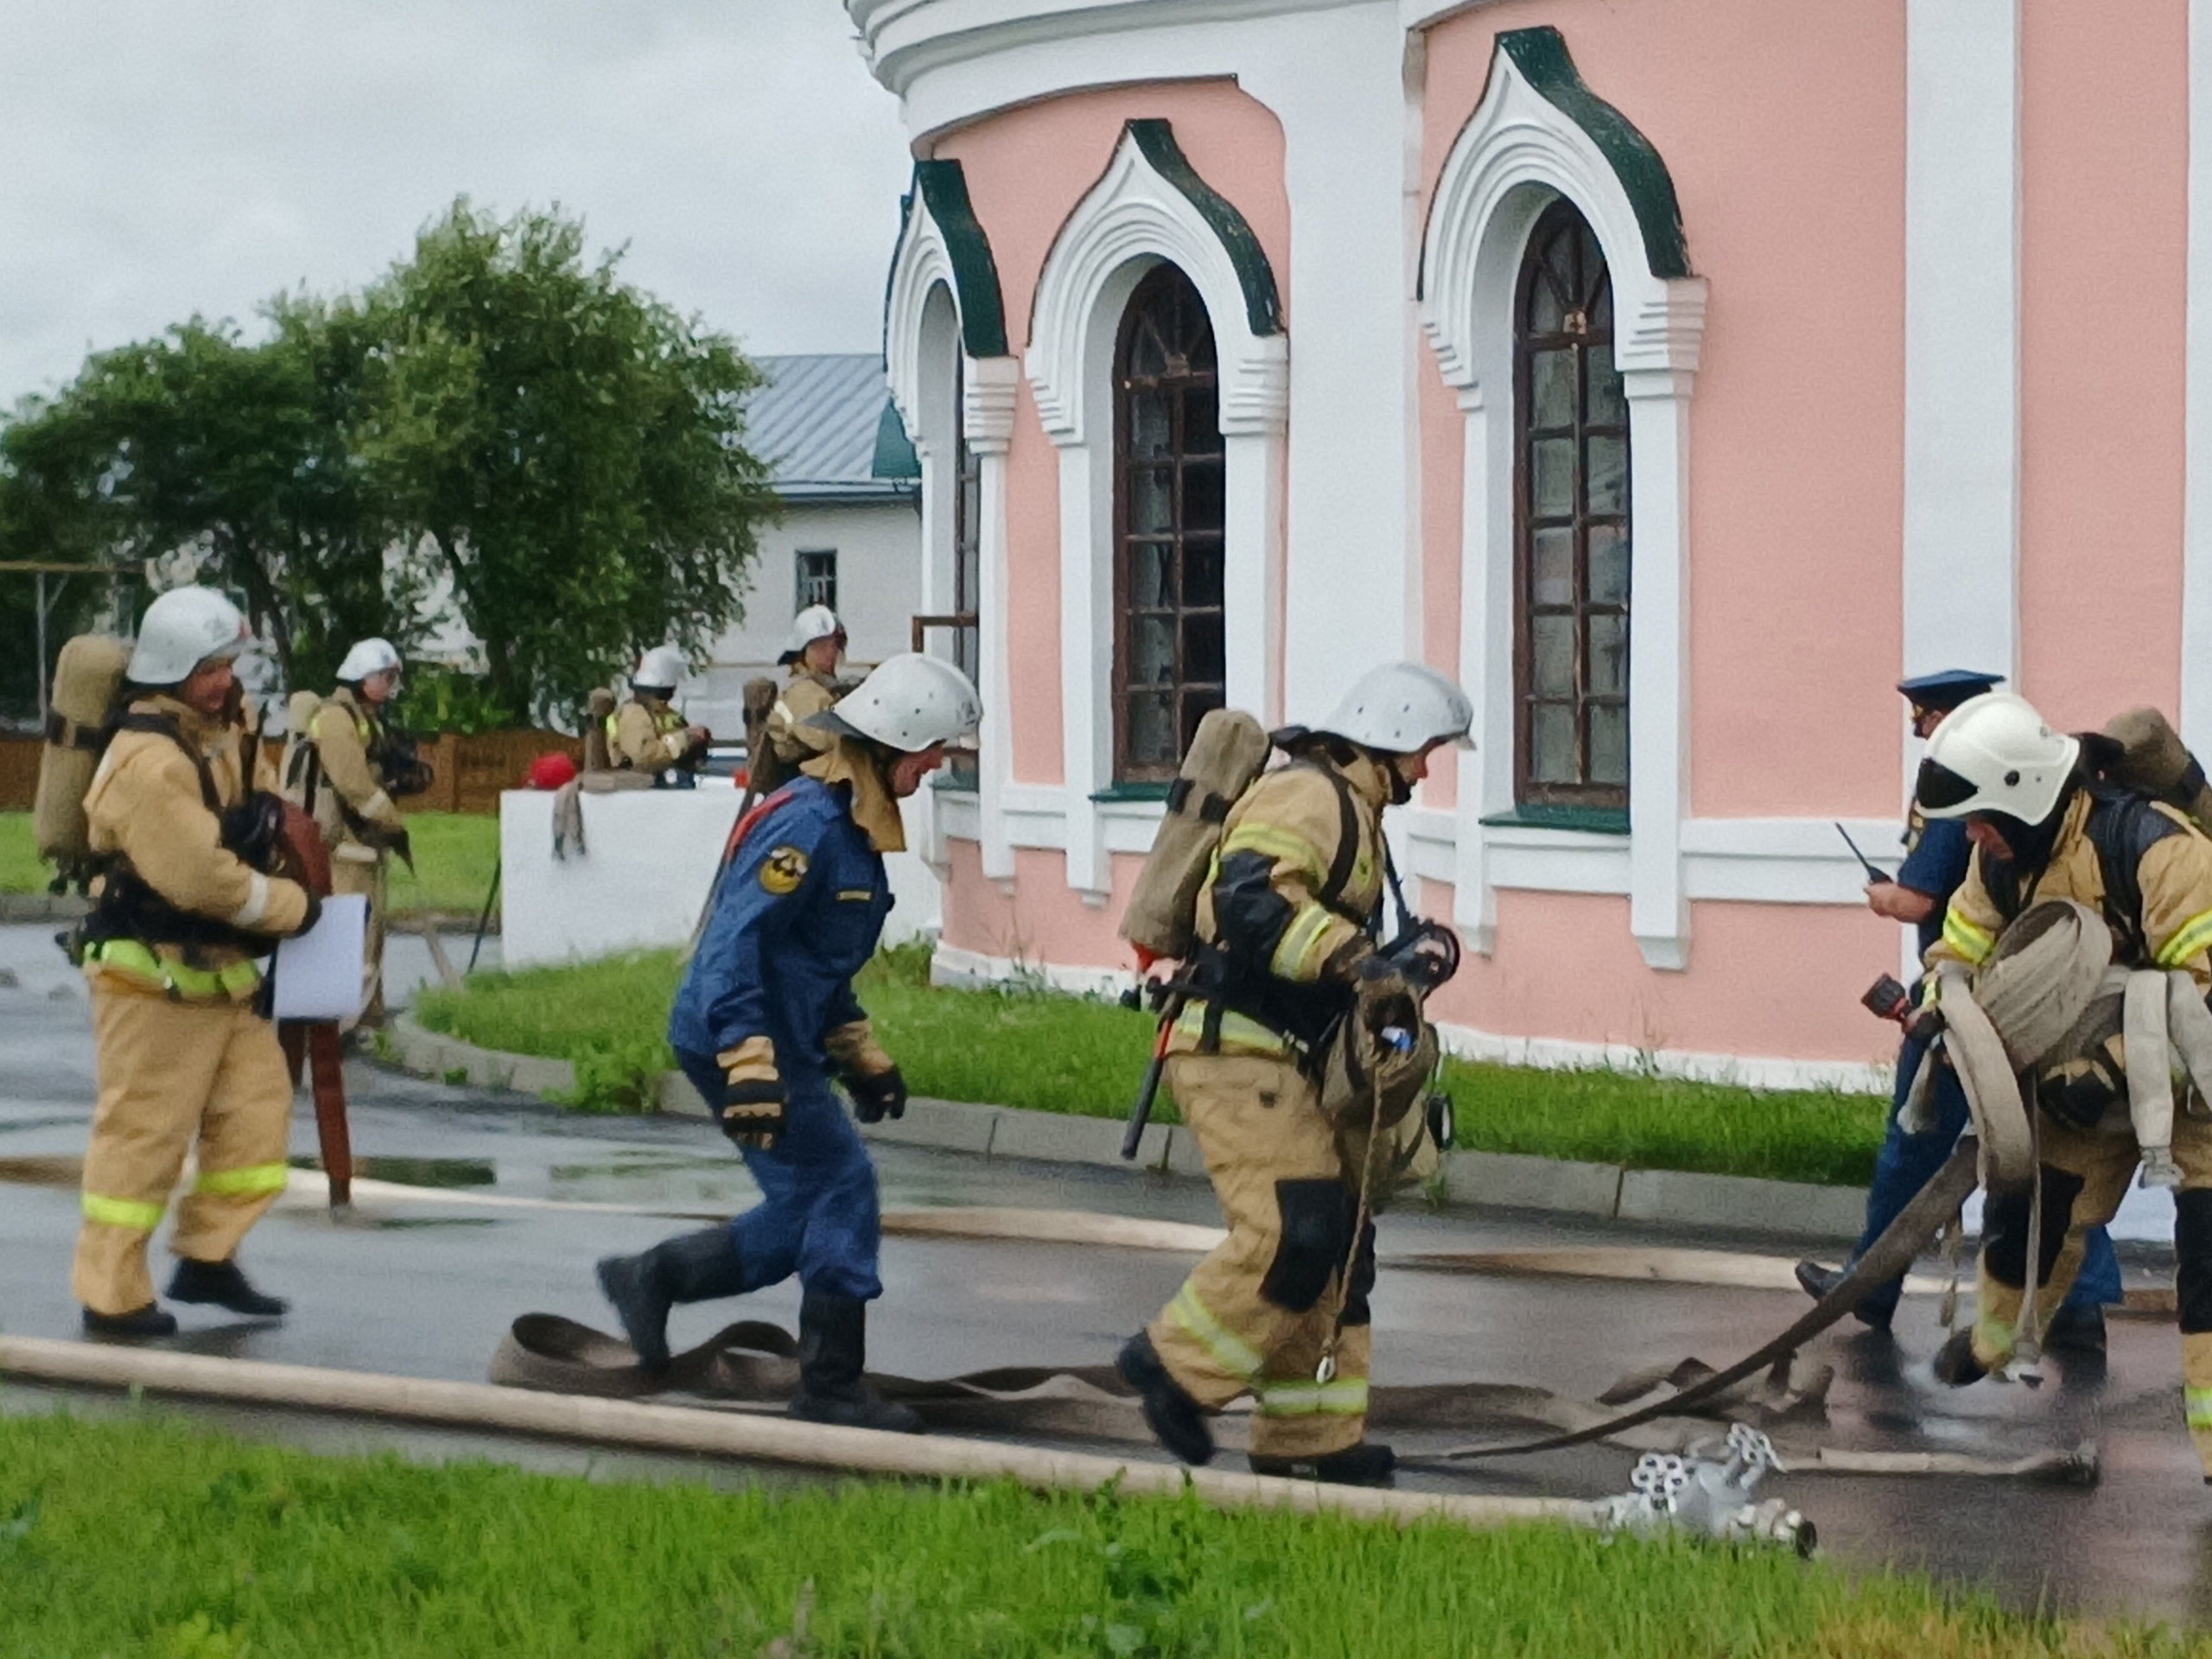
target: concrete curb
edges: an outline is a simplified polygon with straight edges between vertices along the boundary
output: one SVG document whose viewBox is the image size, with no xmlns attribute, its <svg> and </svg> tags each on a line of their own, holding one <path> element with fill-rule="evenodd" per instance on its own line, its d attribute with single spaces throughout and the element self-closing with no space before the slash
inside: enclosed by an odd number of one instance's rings
<svg viewBox="0 0 2212 1659">
<path fill-rule="evenodd" d="M 89 900 L 75 894 L 23 893 L 0 893 L 0 924 L 76 920 L 89 912 Z"/>
<path fill-rule="evenodd" d="M 1441 1202 L 1447 1205 L 1506 1208 L 1842 1242 L 1856 1241 L 1864 1224 L 1865 1189 L 1662 1170 L 1648 1170 L 1469 1150 L 1448 1155 L 1441 1181 Z M 1199 1179 L 1206 1173 L 1194 1137 L 1179 1126 L 1148 1126 L 1135 1165 L 1119 1157 L 1124 1126 L 1117 1121 L 918 1097 L 909 1102 L 905 1118 L 862 1128 L 868 1140 L 983 1156 L 1148 1170 Z M 573 1092 L 576 1082 L 571 1064 L 493 1052 L 423 1030 L 410 1014 L 401 1014 L 386 1031 L 392 1054 L 404 1070 L 435 1079 L 544 1095 Z M 680 1071 L 670 1071 L 660 1079 L 657 1105 L 661 1114 L 709 1120 L 707 1104 Z"/>
</svg>

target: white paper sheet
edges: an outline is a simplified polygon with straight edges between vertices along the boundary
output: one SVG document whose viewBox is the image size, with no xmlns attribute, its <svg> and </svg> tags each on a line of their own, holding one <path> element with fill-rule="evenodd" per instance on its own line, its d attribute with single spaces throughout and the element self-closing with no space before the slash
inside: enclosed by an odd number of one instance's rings
<svg viewBox="0 0 2212 1659">
<path fill-rule="evenodd" d="M 312 930 L 278 944 L 272 970 L 274 1015 L 276 1020 L 350 1020 L 359 1016 L 364 1003 L 364 955 L 368 901 L 364 894 L 334 895 L 324 899 L 321 915 Z"/>
</svg>

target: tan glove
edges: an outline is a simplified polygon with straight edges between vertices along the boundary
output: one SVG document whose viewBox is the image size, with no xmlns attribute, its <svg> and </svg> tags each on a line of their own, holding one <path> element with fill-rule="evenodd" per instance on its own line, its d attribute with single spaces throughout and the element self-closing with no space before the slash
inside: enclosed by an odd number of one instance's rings
<svg viewBox="0 0 2212 1659">
<path fill-rule="evenodd" d="M 765 1150 L 773 1147 L 787 1124 L 786 1088 L 778 1069 L 772 1039 L 758 1035 L 716 1055 L 726 1078 L 720 1118 L 722 1131 L 735 1142 Z"/>
<path fill-rule="evenodd" d="M 854 1103 L 856 1120 L 864 1124 L 874 1124 L 887 1116 L 902 1118 L 909 1095 L 898 1066 L 874 1039 L 870 1022 L 863 1018 L 835 1028 L 823 1035 L 824 1048 Z"/>
</svg>

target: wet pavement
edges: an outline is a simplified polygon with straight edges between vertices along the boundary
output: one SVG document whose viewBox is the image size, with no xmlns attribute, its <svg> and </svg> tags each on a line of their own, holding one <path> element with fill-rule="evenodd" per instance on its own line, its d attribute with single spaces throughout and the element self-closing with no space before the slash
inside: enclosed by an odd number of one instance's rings
<svg viewBox="0 0 2212 1659">
<path fill-rule="evenodd" d="M 685 1224 L 659 1215 L 551 1207 L 577 1201 L 674 1211 L 733 1211 L 751 1201 L 750 1181 L 710 1128 L 690 1122 L 579 1117 L 508 1094 L 453 1090 L 359 1064 L 349 1068 L 354 1142 L 365 1176 L 447 1192 L 450 1200 L 365 1201 L 344 1222 L 295 1193 L 253 1233 L 241 1257 L 257 1279 L 296 1302 L 283 1325 L 240 1324 L 217 1312 L 184 1307 L 179 1346 L 198 1352 L 477 1381 L 515 1315 L 542 1310 L 612 1328 L 590 1274 L 599 1255 L 640 1249 Z M 2107 1375 L 1952 1391 L 1933 1382 L 1925 1361 L 1940 1339 L 1933 1297 L 1910 1297 L 1897 1340 L 1830 1333 L 1810 1353 L 1837 1366 L 1824 1444 L 2010 1457 L 2096 1440 L 2105 1476 L 2091 1491 L 1951 1477 L 1787 1476 L 1770 1485 L 1817 1522 L 1827 1553 L 1855 1565 L 1910 1564 L 1995 1589 L 2009 1600 L 2212 1625 L 2212 1503 L 2180 1421 L 2177 1340 L 2170 1323 L 2116 1319 Z M 1420 1251 L 1713 1243 L 1669 1230 L 1508 1212 L 1411 1212 L 1383 1219 L 1384 1269 L 1374 1299 L 1378 1382 L 1532 1382 L 1584 1400 L 1628 1371 L 1694 1355 L 1719 1364 L 1761 1343 L 1803 1309 L 1791 1293 L 1551 1277 L 1467 1276 L 1390 1268 L 1390 1257 Z M 1098 1363 L 1174 1291 L 1190 1260 L 1175 1253 L 1027 1242 L 896 1237 L 884 1247 L 886 1295 L 871 1317 L 871 1363 L 885 1370 L 936 1376 L 999 1364 Z M 92 1097 L 92 1060 L 82 986 L 38 928 L 3 927 L 0 996 L 0 1327 L 16 1336 L 73 1337 L 78 1313 L 67 1291 L 77 1171 Z M 1133 1172 L 1012 1163 L 905 1147 L 877 1147 L 886 1205 L 1061 1208 L 1214 1224 L 1219 1217 L 1205 1185 Z M 1489 1465 L 1473 1477 L 1417 1476 L 1464 1490 L 1591 1497 L 1624 1489 L 1633 1454 L 1601 1446 Z M 418 1456 L 495 1455 L 537 1466 L 645 1478 L 699 1471 L 692 1462 L 409 1429 L 397 1438 Z M 325 1449 L 391 1441 L 394 1431 L 292 1414 L 181 1406 L 199 1416 Z M 671 1332 L 678 1345 L 702 1340 L 740 1311 L 723 1303 L 678 1310 Z M 747 1298 L 742 1315 L 796 1322 L 796 1284 Z M 44 1410 L 66 1395 L 14 1384 L 0 1389 L 0 1409 Z M 293 1129 L 296 1161 L 311 1162 L 315 1134 L 303 1103 Z M 1724 1247 L 1789 1257 L 1792 1242 L 1737 1237 Z M 1445 1438 L 1406 1436 L 1402 1450 L 1436 1450 Z M 482 1193 L 526 1202 L 488 1209 L 468 1201 Z"/>
</svg>

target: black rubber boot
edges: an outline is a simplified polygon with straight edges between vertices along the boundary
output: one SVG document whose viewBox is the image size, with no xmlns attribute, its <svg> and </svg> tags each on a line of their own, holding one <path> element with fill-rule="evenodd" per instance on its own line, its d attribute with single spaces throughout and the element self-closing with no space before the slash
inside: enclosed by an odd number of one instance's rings
<svg viewBox="0 0 2212 1659">
<path fill-rule="evenodd" d="M 1140 1395 L 1145 1420 L 1161 1445 L 1185 1464 L 1202 1466 L 1209 1463 L 1217 1450 L 1205 1411 L 1170 1374 L 1146 1332 L 1141 1332 L 1126 1342 L 1116 1357 L 1116 1372 Z"/>
<path fill-rule="evenodd" d="M 1394 1484 L 1395 1452 L 1389 1445 L 1363 1441 L 1348 1448 L 1313 1458 L 1283 1458 L 1251 1454 L 1249 1460 L 1254 1474 L 1307 1479 L 1324 1483 L 1387 1487 Z"/>
<path fill-rule="evenodd" d="M 83 1311 L 83 1327 L 87 1336 L 118 1339 L 143 1339 L 166 1338 L 175 1334 L 178 1327 L 175 1317 L 153 1302 L 141 1308 L 120 1314 L 102 1314 L 87 1306 Z"/>
<path fill-rule="evenodd" d="M 1974 1355 L 1970 1331 L 1955 1331 L 1939 1350 L 1933 1362 L 1933 1374 L 1939 1381 L 1954 1387 L 1967 1386 L 1986 1377 L 1988 1371 Z"/>
<path fill-rule="evenodd" d="M 808 1287 L 804 1290 L 799 1322 L 800 1389 L 786 1408 L 789 1414 L 804 1421 L 907 1433 L 923 1433 L 923 1420 L 908 1407 L 879 1398 L 865 1380 L 865 1301 Z"/>
<path fill-rule="evenodd" d="M 172 1300 L 185 1303 L 216 1305 L 245 1316 L 280 1319 L 288 1312 L 289 1303 L 283 1299 L 265 1294 L 254 1289 L 232 1259 L 212 1263 L 181 1257 L 166 1293 Z"/>
<path fill-rule="evenodd" d="M 2063 1304 L 2051 1315 L 2042 1337 L 2044 1351 L 2099 1357 L 2106 1355 L 2107 1344 L 2105 1312 L 2101 1306 Z"/>
<path fill-rule="evenodd" d="M 602 1258 L 595 1266 L 599 1285 L 620 1317 L 626 1336 L 644 1370 L 663 1371 L 671 1363 L 665 1329 L 672 1306 L 735 1295 L 745 1290 L 741 1265 L 728 1226 L 707 1229 L 667 1240 L 635 1256 Z"/>
<path fill-rule="evenodd" d="M 1846 1276 L 1849 1266 L 1830 1268 L 1807 1258 L 1796 1263 L 1795 1276 L 1801 1288 L 1815 1300 L 1823 1300 Z M 1888 1332 L 1891 1327 L 1895 1310 L 1895 1300 L 1881 1300 L 1878 1291 L 1862 1300 L 1853 1311 L 1853 1316 L 1861 1324 L 1875 1331 Z"/>
</svg>

